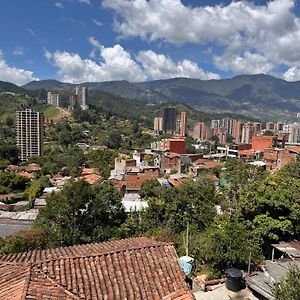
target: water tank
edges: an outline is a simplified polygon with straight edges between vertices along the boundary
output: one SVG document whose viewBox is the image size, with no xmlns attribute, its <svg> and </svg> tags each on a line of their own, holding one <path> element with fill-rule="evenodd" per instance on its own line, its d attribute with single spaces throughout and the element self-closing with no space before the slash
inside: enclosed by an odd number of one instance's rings
<svg viewBox="0 0 300 300">
<path fill-rule="evenodd" d="M 244 284 L 243 275 L 241 271 L 241 270 L 235 268 L 231 268 L 226 271 L 227 278 L 226 281 L 226 286 L 229 290 L 234 291 L 238 291 L 244 288 Z"/>
</svg>

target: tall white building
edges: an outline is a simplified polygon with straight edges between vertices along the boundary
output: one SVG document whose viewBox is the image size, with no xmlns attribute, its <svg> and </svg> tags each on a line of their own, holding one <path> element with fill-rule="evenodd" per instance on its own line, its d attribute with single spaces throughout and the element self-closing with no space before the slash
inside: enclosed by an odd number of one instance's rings
<svg viewBox="0 0 300 300">
<path fill-rule="evenodd" d="M 44 153 L 44 118 L 42 112 L 35 112 L 31 109 L 27 109 L 23 111 L 16 111 L 16 123 L 17 145 L 20 151 L 20 160 L 25 161 L 29 158 L 33 156 L 42 156 Z"/>
<path fill-rule="evenodd" d="M 47 95 L 47 104 L 52 106 L 59 107 L 60 105 L 60 98 L 59 94 L 51 92 L 48 92 Z"/>
<path fill-rule="evenodd" d="M 88 94 L 88 88 L 84 86 L 76 86 L 75 91 L 75 93 L 77 100 L 78 105 L 80 106 L 82 110 L 87 110 L 89 108 L 87 104 Z"/>
<path fill-rule="evenodd" d="M 254 128 L 253 130 L 253 125 L 250 123 L 246 123 L 242 128 L 242 134 L 241 143 L 250 144 L 252 140 L 253 134 Z"/>
<path fill-rule="evenodd" d="M 288 130 L 289 134 L 289 138 L 288 142 L 293 143 L 300 143 L 300 123 L 293 123 L 295 124 L 290 124 Z"/>
</svg>

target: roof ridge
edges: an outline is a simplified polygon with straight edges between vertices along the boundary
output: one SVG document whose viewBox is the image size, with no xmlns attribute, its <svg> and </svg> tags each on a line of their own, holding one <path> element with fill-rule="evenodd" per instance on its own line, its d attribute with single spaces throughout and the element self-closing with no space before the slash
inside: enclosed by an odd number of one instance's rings
<svg viewBox="0 0 300 300">
<path fill-rule="evenodd" d="M 51 283 L 57 286 L 63 290 L 66 294 L 72 297 L 77 300 L 78 300 L 82 299 L 77 295 L 73 293 L 54 280 L 43 271 L 41 270 L 43 269 L 39 268 L 39 272 L 45 276 Z"/>
<path fill-rule="evenodd" d="M 28 290 L 31 277 L 31 272 L 32 264 L 29 263 L 27 269 L 28 276 L 26 277 L 23 290 L 22 295 L 22 296 L 21 300 L 25 300 L 27 295 L 27 292 Z"/>
</svg>

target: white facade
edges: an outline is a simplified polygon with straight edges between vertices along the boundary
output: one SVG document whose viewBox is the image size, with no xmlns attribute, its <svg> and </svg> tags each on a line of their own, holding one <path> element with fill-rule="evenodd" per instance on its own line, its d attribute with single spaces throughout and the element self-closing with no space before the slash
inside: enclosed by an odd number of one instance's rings
<svg viewBox="0 0 300 300">
<path fill-rule="evenodd" d="M 47 104 L 55 107 L 59 107 L 60 105 L 60 98 L 59 94 L 50 92 L 48 92 L 47 95 Z"/>
<path fill-rule="evenodd" d="M 88 88 L 84 86 L 76 86 L 75 91 L 75 95 L 76 95 L 78 100 L 78 104 L 81 108 L 82 110 L 86 110 L 90 107 L 87 105 L 88 93 Z"/>
<path fill-rule="evenodd" d="M 25 161 L 29 158 L 33 156 L 39 156 L 43 155 L 44 151 L 44 118 L 42 112 L 35 112 L 32 110 L 28 109 L 24 111 L 16 111 L 16 125 L 17 141 L 17 145 L 20 150 L 20 160 Z"/>
</svg>

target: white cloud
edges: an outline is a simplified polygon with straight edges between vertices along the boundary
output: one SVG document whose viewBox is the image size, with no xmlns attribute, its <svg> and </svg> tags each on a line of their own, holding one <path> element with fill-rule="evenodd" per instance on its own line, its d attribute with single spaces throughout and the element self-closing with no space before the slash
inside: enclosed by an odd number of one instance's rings
<svg viewBox="0 0 300 300">
<path fill-rule="evenodd" d="M 9 66 L 4 59 L 3 54 L 3 53 L 0 49 L 0 80 L 14 83 L 18 85 L 22 85 L 30 81 L 35 80 L 39 80 L 33 76 L 33 72 L 26 70 L 14 67 L 15 66 Z"/>
<path fill-rule="evenodd" d="M 116 46 L 106 48 L 100 44 L 97 44 L 101 61 L 98 63 L 90 59 L 82 59 L 79 54 L 66 52 L 56 51 L 53 54 L 46 50 L 45 53 L 46 58 L 54 64 L 58 69 L 59 75 L 63 81 L 77 83 L 88 81 L 90 82 L 101 81 L 121 80 L 136 81 L 144 81 L 146 77 L 139 65 L 132 59 L 130 54 L 119 45 L 114 45 Z M 90 40 L 95 43 L 94 39 Z"/>
<path fill-rule="evenodd" d="M 93 23 L 97 25 L 99 27 L 100 27 L 104 24 L 103 23 L 95 19 L 91 19 Z"/>
<path fill-rule="evenodd" d="M 83 59 L 79 54 L 63 51 L 56 51 L 52 53 L 45 49 L 44 54 L 48 61 L 53 63 L 58 69 L 58 74 L 63 81 L 78 83 L 86 81 L 94 82 L 99 81 L 126 80 L 133 82 L 144 81 L 148 79 L 156 79 L 180 77 L 185 77 L 205 79 L 215 79 L 220 78 L 218 74 L 204 72 L 196 63 L 186 59 L 181 61 L 175 62 L 169 57 L 150 50 L 146 51 L 140 51 L 136 57 L 132 55 L 121 46 L 117 44 L 112 47 L 105 47 L 94 37 L 90 37 L 88 40 L 92 48 L 90 55 L 90 59 Z"/>
<path fill-rule="evenodd" d="M 35 33 L 31 28 L 27 28 L 28 32 L 33 36 L 35 35 Z"/>
<path fill-rule="evenodd" d="M 24 54 L 24 48 L 22 47 L 17 47 L 13 50 L 12 55 L 15 56 L 23 56 Z"/>
<path fill-rule="evenodd" d="M 54 4 L 56 8 L 63 9 L 64 9 L 64 7 L 62 3 L 60 2 L 55 2 L 55 4 Z"/>
<path fill-rule="evenodd" d="M 246 74 L 244 73 L 250 74 L 269 73 L 274 67 L 274 65 L 268 61 L 268 59 L 264 56 L 256 53 L 252 53 L 248 51 L 244 51 L 246 52 L 242 55 L 238 55 L 227 53 L 221 56 L 214 56 L 214 63 L 219 69 L 227 71 L 231 71 L 237 74 Z"/>
<path fill-rule="evenodd" d="M 218 74 L 204 72 L 204 70 L 198 67 L 196 63 L 189 60 L 185 59 L 181 61 L 175 62 L 169 57 L 162 54 L 158 54 L 151 50 L 139 52 L 137 59 L 142 65 L 147 75 L 150 79 L 162 79 L 178 77 L 196 78 L 203 79 L 216 79 L 220 78 Z"/>
<path fill-rule="evenodd" d="M 92 5 L 91 1 L 89 0 L 77 0 L 82 4 Z"/>
<path fill-rule="evenodd" d="M 300 69 L 296 67 L 292 67 L 290 68 L 283 74 L 283 78 L 288 81 L 299 81 L 300 79 Z"/>
<path fill-rule="evenodd" d="M 137 37 L 151 41 L 160 40 L 174 44 L 182 44 L 191 43 L 204 45 L 212 43 L 224 49 L 224 54 L 214 58 L 216 65 L 223 69 L 239 73 L 272 72 L 276 66 L 283 65 L 290 67 L 300 67 L 300 20 L 294 13 L 296 0 L 277 0 L 269 1 L 264 5 L 256 5 L 250 1 L 232 1 L 229 5 L 202 6 L 194 7 L 186 6 L 179 0 L 133 0 L 129 1 L 119 0 L 103 0 L 102 5 L 106 8 L 112 9 L 115 14 L 114 28 L 122 38 Z M 230 61 L 221 62 L 226 59 Z"/>
</svg>

